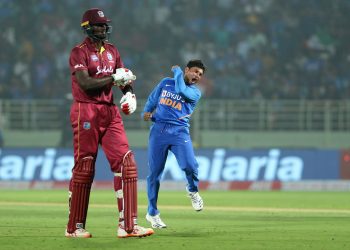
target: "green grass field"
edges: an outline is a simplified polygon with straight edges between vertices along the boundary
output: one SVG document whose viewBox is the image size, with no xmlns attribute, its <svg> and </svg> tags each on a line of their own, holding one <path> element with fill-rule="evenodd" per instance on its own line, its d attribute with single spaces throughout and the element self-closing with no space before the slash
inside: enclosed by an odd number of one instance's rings
<svg viewBox="0 0 350 250">
<path fill-rule="evenodd" d="M 241 192 L 217 191 L 211 191 L 201 192 L 206 208 L 201 212 L 195 212 L 184 192 L 166 191 L 161 191 L 159 199 L 159 206 L 162 218 L 167 225 L 167 229 L 157 230 L 152 237 L 120 239 L 116 238 L 117 215 L 113 190 L 92 190 L 87 223 L 87 228 L 94 236 L 90 239 L 68 239 L 63 236 L 67 219 L 67 192 L 63 190 L 22 190 L 0 190 L 0 249 L 23 249 L 27 250 L 52 249 L 164 249 L 168 250 L 193 249 L 291 249 L 295 250 L 312 249 L 318 250 L 343 249 L 350 249 L 350 203 L 349 194 L 345 192 L 259 192 L 245 191 Z M 148 226 L 144 218 L 146 207 L 146 192 L 139 192 L 139 224 Z"/>
</svg>

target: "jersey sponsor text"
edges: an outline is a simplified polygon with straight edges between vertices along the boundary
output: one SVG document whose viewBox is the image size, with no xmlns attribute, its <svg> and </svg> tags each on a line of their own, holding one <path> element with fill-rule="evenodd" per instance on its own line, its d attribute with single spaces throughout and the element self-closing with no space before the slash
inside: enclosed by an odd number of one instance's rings
<svg viewBox="0 0 350 250">
<path fill-rule="evenodd" d="M 170 106 L 180 111 L 182 110 L 182 105 L 181 103 L 176 101 L 169 98 L 162 98 L 164 97 L 161 98 L 159 103 L 165 105 Z"/>
<path fill-rule="evenodd" d="M 109 66 L 107 69 L 107 66 L 104 66 L 101 70 L 101 67 L 99 66 L 97 66 L 97 70 L 96 75 L 98 75 L 104 73 L 113 73 L 113 69 L 112 66 Z"/>
</svg>

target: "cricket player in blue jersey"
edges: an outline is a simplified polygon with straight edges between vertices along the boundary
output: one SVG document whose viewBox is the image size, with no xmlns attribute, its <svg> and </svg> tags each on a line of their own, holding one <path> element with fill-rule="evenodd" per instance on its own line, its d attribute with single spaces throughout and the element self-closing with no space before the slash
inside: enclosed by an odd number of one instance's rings
<svg viewBox="0 0 350 250">
<path fill-rule="evenodd" d="M 166 224 L 160 219 L 160 212 L 157 208 L 157 204 L 160 181 L 165 165 L 169 150 L 174 154 L 180 167 L 184 172 L 188 183 L 186 187 L 194 209 L 200 212 L 203 208 L 203 201 L 198 192 L 198 164 L 195 157 L 189 130 L 189 120 L 201 96 L 201 91 L 197 86 L 200 82 L 201 78 L 205 71 L 205 67 L 201 60 L 191 60 L 186 65 L 184 73 L 178 65 L 172 67 L 173 78 L 168 77 L 161 80 L 159 84 L 155 87 L 149 96 L 144 108 L 142 115 L 144 120 L 153 122 L 151 127 L 149 139 L 148 156 L 149 174 L 147 178 L 148 208 L 146 220 L 150 222 L 153 228 L 166 228 Z"/>
</svg>

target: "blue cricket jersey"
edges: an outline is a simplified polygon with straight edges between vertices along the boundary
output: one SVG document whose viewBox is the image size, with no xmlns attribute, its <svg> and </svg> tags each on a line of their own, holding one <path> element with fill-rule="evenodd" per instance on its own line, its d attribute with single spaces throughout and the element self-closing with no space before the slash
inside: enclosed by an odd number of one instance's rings
<svg viewBox="0 0 350 250">
<path fill-rule="evenodd" d="M 186 84 L 184 81 L 184 77 L 181 68 L 177 67 L 173 69 L 174 74 L 174 78 L 163 78 L 160 82 L 153 90 L 149 96 L 144 108 L 144 110 L 141 115 L 143 116 L 144 112 L 151 112 L 155 111 L 152 116 L 152 121 L 155 122 L 167 123 L 189 127 L 189 123 L 190 117 L 194 110 L 201 96 L 201 92 L 195 84 Z"/>
</svg>

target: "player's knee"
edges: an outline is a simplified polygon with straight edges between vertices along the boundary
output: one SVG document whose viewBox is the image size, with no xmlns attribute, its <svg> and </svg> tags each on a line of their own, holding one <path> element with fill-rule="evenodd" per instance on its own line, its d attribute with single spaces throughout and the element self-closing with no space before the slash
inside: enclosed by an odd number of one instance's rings
<svg viewBox="0 0 350 250">
<path fill-rule="evenodd" d="M 184 172 L 186 176 L 197 176 L 198 174 L 198 168 L 195 167 L 190 165 L 185 166 L 187 167 L 182 168 L 182 169 Z"/>
<path fill-rule="evenodd" d="M 136 162 L 135 160 L 134 153 L 130 150 L 124 154 L 122 164 L 125 166 L 136 166 Z"/>
<path fill-rule="evenodd" d="M 122 167 L 122 174 L 123 178 L 127 179 L 130 178 L 137 178 L 137 167 L 135 159 L 134 154 L 130 149 L 124 156 L 123 158 Z"/>
<path fill-rule="evenodd" d="M 74 182 L 85 183 L 92 183 L 93 181 L 94 176 L 95 172 L 95 158 L 91 156 L 89 156 L 78 160 L 75 165 L 73 169 L 73 180 Z"/>
<path fill-rule="evenodd" d="M 189 161 L 184 168 L 184 171 L 189 173 L 193 172 L 191 173 L 198 173 L 198 170 L 199 166 L 197 162 L 198 161 Z"/>
</svg>

